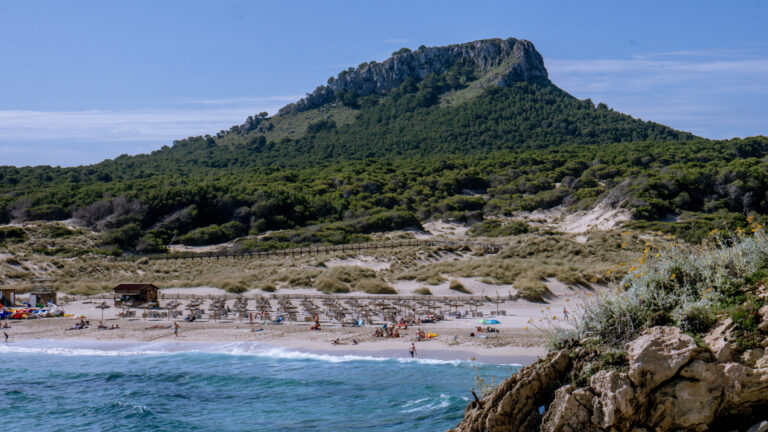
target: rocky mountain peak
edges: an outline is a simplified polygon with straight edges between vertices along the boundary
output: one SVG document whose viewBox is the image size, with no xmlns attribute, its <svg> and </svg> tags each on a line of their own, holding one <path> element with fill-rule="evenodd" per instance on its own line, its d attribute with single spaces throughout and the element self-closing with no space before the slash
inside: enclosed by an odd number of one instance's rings
<svg viewBox="0 0 768 432">
<path fill-rule="evenodd" d="M 334 100 L 339 91 L 349 92 L 354 91 L 359 97 L 374 94 L 383 95 L 398 87 L 410 78 L 420 81 L 426 76 L 433 73 L 440 74 L 445 72 L 455 65 L 460 64 L 473 66 L 477 75 L 483 77 L 480 86 L 496 86 L 503 87 L 515 82 L 549 78 L 541 56 L 530 41 L 510 38 L 504 40 L 500 39 L 489 39 L 439 47 L 421 47 L 414 51 L 405 48 L 395 53 L 385 61 L 364 63 L 358 67 L 342 71 L 337 77 L 329 79 L 327 85 L 320 86 L 313 92 L 297 102 L 287 105 L 280 110 L 280 114 L 305 111 L 317 107 Z"/>
</svg>

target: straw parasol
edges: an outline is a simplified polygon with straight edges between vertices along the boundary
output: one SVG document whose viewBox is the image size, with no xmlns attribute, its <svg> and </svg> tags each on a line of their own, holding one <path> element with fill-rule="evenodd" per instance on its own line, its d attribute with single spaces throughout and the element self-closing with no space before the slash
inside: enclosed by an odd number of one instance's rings
<svg viewBox="0 0 768 432">
<path fill-rule="evenodd" d="M 104 310 L 109 308 L 112 307 L 105 303 L 107 302 L 102 302 L 102 303 L 95 306 L 97 308 L 101 309 L 101 321 L 103 321 L 104 317 Z"/>
</svg>

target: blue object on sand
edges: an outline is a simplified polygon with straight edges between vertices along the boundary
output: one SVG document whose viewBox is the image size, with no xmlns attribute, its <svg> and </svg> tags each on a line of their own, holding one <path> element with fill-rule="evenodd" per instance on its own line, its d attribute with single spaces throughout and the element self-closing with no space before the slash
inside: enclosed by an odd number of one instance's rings
<svg viewBox="0 0 768 432">
<path fill-rule="evenodd" d="M 499 324 L 501 323 L 497 320 L 495 319 L 485 320 L 485 324 L 496 325 L 494 324 Z"/>
</svg>

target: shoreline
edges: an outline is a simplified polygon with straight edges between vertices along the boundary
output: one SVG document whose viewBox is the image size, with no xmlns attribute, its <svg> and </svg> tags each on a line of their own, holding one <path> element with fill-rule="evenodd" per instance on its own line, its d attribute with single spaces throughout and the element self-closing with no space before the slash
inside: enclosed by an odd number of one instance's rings
<svg viewBox="0 0 768 432">
<path fill-rule="evenodd" d="M 323 348 L 315 346 L 303 346 L 299 343 L 281 345 L 256 341 L 232 341 L 228 342 L 199 340 L 191 341 L 168 340 L 164 341 L 155 341 L 116 339 L 49 339 L 21 339 L 0 345 L 0 353 L 30 353 L 72 355 L 152 355 L 163 354 L 196 353 L 239 355 L 251 355 L 278 358 L 301 358 L 337 362 L 360 361 L 436 361 L 448 363 L 473 363 L 490 365 L 523 366 L 530 364 L 540 357 L 536 349 L 513 353 L 506 349 L 492 349 L 488 348 L 474 351 L 441 347 L 417 349 L 417 356 L 410 360 L 407 351 L 409 344 L 403 341 L 403 349 L 385 348 L 374 346 L 353 347 L 337 346 Z"/>
</svg>

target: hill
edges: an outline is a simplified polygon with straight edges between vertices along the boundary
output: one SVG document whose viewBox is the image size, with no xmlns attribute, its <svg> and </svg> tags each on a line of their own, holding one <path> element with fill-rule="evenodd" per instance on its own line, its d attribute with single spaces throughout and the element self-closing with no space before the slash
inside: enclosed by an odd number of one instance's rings
<svg viewBox="0 0 768 432">
<path fill-rule="evenodd" d="M 762 158 L 768 155 L 768 143 L 764 137 L 726 141 L 710 141 L 654 123 L 642 121 L 568 94 L 550 82 L 541 57 L 530 42 L 511 38 L 413 50 L 402 49 L 383 62 L 368 62 L 340 73 L 301 100 L 287 106 L 270 118 L 265 112 L 214 136 L 189 137 L 146 155 L 123 156 L 94 165 L 70 168 L 36 167 L 26 168 L 0 167 L 0 222 L 75 219 L 77 223 L 102 233 L 103 253 L 163 251 L 171 241 L 192 245 L 219 243 L 246 236 L 236 247 L 260 249 L 316 243 L 366 241 L 371 233 L 416 226 L 434 217 L 468 223 L 557 207 L 566 211 L 587 209 L 599 202 L 626 209 L 636 219 L 632 226 L 675 233 L 695 242 L 714 227 L 746 226 L 746 214 L 768 212 L 767 187 Z"/>
</svg>

